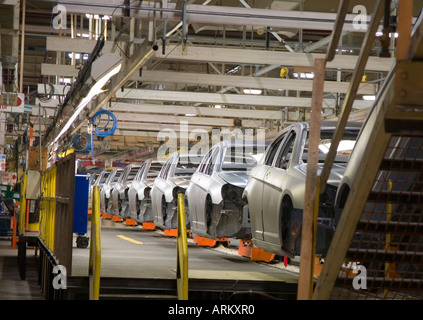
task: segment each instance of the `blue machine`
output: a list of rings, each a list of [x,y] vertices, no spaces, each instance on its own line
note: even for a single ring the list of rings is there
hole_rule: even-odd
[[[74,212],[73,233],[77,235],[77,247],[84,248],[88,247],[89,239],[86,235],[87,233],[88,215],[88,209],[89,187],[89,175],[75,175],[75,181],[74,204]]]

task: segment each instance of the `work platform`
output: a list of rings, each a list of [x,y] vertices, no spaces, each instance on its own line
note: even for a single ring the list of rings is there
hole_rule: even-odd
[[[100,299],[129,298],[127,299],[176,298],[176,270],[177,266],[176,241],[175,237],[168,237],[160,230],[153,231],[102,219],[101,234],[101,266]],[[238,296],[243,299],[267,299],[272,298],[295,299],[297,290],[298,276],[298,269],[294,266],[285,266],[281,263],[270,263],[254,262],[249,259],[238,255],[235,248],[220,246],[214,248],[202,247],[194,243],[192,239],[188,239],[189,299],[225,299],[231,297]],[[67,279],[67,299],[87,299],[89,283],[89,249],[78,248],[75,244],[73,248],[72,265],[72,272]]]

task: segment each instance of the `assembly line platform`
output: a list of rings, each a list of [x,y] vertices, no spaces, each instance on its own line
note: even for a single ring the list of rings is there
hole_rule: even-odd
[[[101,266],[100,299],[122,297],[138,299],[156,297],[171,298],[176,297],[176,291],[177,247],[176,238],[165,236],[161,230],[152,231],[143,229],[139,226],[130,226],[101,218]],[[244,299],[252,298],[256,299],[261,297],[265,299],[273,298],[292,299],[296,298],[298,278],[298,267],[291,265],[286,266],[281,262],[273,262],[269,263],[253,261],[237,254],[237,240],[227,246],[220,245],[212,248],[200,246],[188,237],[189,299],[219,298],[223,299],[237,295]],[[73,249],[71,275],[67,278],[68,299],[85,299],[88,294],[89,280],[89,248],[79,248],[75,245]]]

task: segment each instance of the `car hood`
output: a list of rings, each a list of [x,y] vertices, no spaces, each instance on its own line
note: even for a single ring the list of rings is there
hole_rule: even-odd
[[[221,178],[228,183],[238,187],[245,188],[247,184],[248,178],[248,173],[246,172],[232,171],[224,171],[219,173],[219,177]]]
[[[186,189],[187,189],[191,178],[191,176],[178,176],[176,177],[172,177],[171,179],[174,184],[181,188]]]
[[[346,164],[333,164],[327,183],[331,185],[338,186],[339,183],[342,178],[346,168]],[[302,173],[306,174],[307,170],[307,164],[303,164],[298,166],[298,168]],[[323,168],[323,164],[318,164],[318,167],[317,174],[320,175]]]

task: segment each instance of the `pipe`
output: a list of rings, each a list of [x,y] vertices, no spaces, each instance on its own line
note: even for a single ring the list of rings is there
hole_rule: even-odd
[[[24,54],[25,34],[25,26],[26,6],[26,0],[23,0],[22,3],[22,23],[21,42],[21,52],[20,71],[20,75],[19,92],[22,93],[23,93],[23,77],[24,71],[23,73],[24,59]]]

